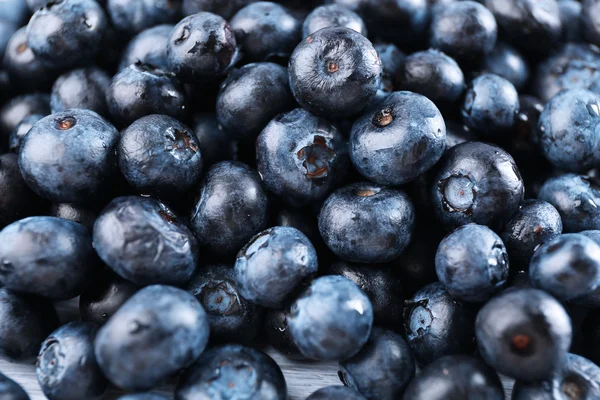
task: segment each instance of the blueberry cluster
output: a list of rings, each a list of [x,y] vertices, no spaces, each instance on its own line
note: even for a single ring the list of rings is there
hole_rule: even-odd
[[[294,360],[338,361],[341,385],[322,388],[307,398],[314,400],[505,400],[500,374],[514,379],[513,400],[600,400],[600,47],[600,0],[93,0],[0,0],[0,358],[23,363],[37,357],[37,379],[49,400],[93,400],[113,385],[127,393],[120,400],[166,400],[151,390],[175,378],[175,400],[286,400],[286,381],[278,364],[263,351],[270,346]],[[53,302],[79,298],[80,319],[61,321]],[[0,399],[28,400],[19,385],[0,373]]]

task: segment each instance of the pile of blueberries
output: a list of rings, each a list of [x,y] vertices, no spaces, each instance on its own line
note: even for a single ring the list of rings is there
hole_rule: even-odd
[[[600,47],[600,0],[288,0],[273,2],[243,0],[0,0],[0,331],[0,357],[17,363],[35,360],[38,382],[49,400],[83,400],[99,398],[111,386],[128,393],[121,400],[165,400],[151,391],[166,382],[175,383],[175,400],[286,400],[286,381],[278,364],[263,351],[271,346],[293,360],[339,361],[340,385],[323,388],[307,397],[312,400],[505,400],[500,374],[515,379],[512,400],[600,400]],[[0,399],[23,400],[30,398],[19,385],[0,373]],[[80,319],[69,322],[56,313],[56,302],[79,297]]]

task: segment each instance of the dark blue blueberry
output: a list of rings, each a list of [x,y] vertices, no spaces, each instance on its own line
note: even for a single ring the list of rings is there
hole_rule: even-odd
[[[502,240],[507,249],[511,264],[515,267],[527,269],[532,256],[539,246],[562,233],[562,221],[559,213],[552,205],[544,201],[536,200],[526,200],[520,205],[519,210],[512,218],[503,231],[501,235]]]
[[[200,189],[199,197],[194,207],[190,221],[190,225],[198,239],[200,245],[220,254],[234,255],[246,244],[249,239],[267,226],[268,216],[268,198],[261,184],[260,178],[256,171],[239,162],[225,161],[213,165],[209,170]]]
[[[290,84],[293,94],[300,105],[315,114],[328,118],[345,118],[358,114],[371,102],[380,86],[383,72],[380,58],[370,41],[362,35],[351,29],[343,27],[329,27],[320,30],[304,39],[295,49],[289,61]]]
[[[93,399],[103,394],[107,387],[108,383],[99,368],[94,355],[94,342],[98,329],[98,325],[88,322],[71,322],[55,330],[42,344],[38,357],[36,367],[37,379],[45,396],[50,400],[70,400]]]
[[[238,58],[238,49],[234,32],[230,25],[220,16],[207,12],[201,12],[185,18],[178,23],[173,30],[167,48],[167,60],[171,71],[175,73],[178,78],[185,82],[200,83],[213,80],[222,76],[231,68]]]
[[[514,126],[516,117],[519,110],[519,99],[517,91],[512,83],[505,79],[497,75],[485,73],[481,75],[473,80],[467,89],[461,111],[464,124],[481,134],[482,136],[489,137],[504,133],[509,130]]]
[[[121,133],[120,141],[117,147],[120,169],[127,182],[139,193],[155,196],[159,198],[172,199],[183,194],[196,187],[200,180],[203,163],[203,158],[194,132],[189,128],[174,118],[164,115],[148,115],[137,120]]]
[[[521,171],[524,175],[525,182],[530,185],[532,181],[538,179],[539,171],[546,169],[548,166],[543,156],[539,150],[538,141],[537,129],[539,118],[544,108],[544,103],[539,99],[533,96],[527,95],[519,95],[519,112],[516,116],[514,128],[509,135],[503,138],[499,138],[504,147],[514,158]]]
[[[18,30],[18,26],[14,22],[2,19],[0,15],[0,58],[4,57],[7,46],[10,40],[14,33]],[[25,31],[23,28],[23,32]]]
[[[151,198],[130,196],[115,198],[102,212],[95,223],[93,234],[94,247],[100,258],[120,276],[140,286],[156,283],[181,285],[188,281],[196,269],[198,258],[198,244],[193,234],[170,209],[160,202]]]
[[[470,129],[461,123],[453,121],[446,121],[446,151],[459,144],[467,142],[476,140],[475,135]]]
[[[311,208],[297,208],[286,206],[280,204],[272,210],[271,215],[272,219],[271,226],[287,226],[296,228],[306,235],[313,245],[319,250],[319,246],[323,245],[318,228],[317,217],[318,211]]]
[[[588,177],[571,174],[566,174],[548,179],[543,185],[539,193],[538,198],[551,204],[558,210],[562,220],[564,232],[579,232],[585,230],[595,230],[600,229],[600,193],[598,187],[593,184]]]
[[[495,371],[477,358],[464,355],[453,355],[439,359],[425,368],[411,383],[406,390],[403,400],[463,400],[467,399],[488,400],[505,400],[504,390],[499,377]]]
[[[241,294],[246,299],[256,304],[271,308],[282,308],[303,282],[317,273],[318,265],[317,254],[310,240],[298,229],[291,227],[276,226],[262,232],[253,237],[247,245],[238,253],[234,268],[235,278]]]
[[[203,353],[196,363],[191,366],[181,378],[175,392],[175,400],[193,400],[202,398],[211,399],[240,399],[283,400],[287,399],[287,389],[285,379],[279,367],[271,357],[260,351],[252,348],[234,344],[213,348]]]
[[[38,121],[46,115],[38,114],[34,114],[26,117],[20,122],[10,134],[9,139],[9,150],[18,154],[22,141],[24,137]]]
[[[562,38],[564,42],[579,42],[583,41],[583,30],[580,20],[582,13],[582,4],[577,0],[559,0],[558,4],[562,28]]]
[[[266,341],[278,351],[284,354],[288,358],[296,360],[304,360],[305,358],[300,352],[291,335],[287,320],[289,315],[289,309],[278,310],[274,309],[267,309],[265,313],[265,318],[264,331],[266,335]]]
[[[144,30],[132,38],[122,54],[118,69],[122,70],[139,61],[144,64],[149,64],[164,70],[168,70],[167,51],[167,47],[174,25],[160,25]]]
[[[94,223],[97,217],[97,213],[93,210],[84,206],[66,203],[60,203],[51,205],[50,215],[53,216],[73,221],[82,224],[91,231],[92,231]]]
[[[95,279],[92,283],[81,295],[79,301],[79,310],[82,321],[92,322],[99,325],[103,325],[138,289],[134,284],[111,273],[106,273]]]
[[[383,73],[381,87],[384,90],[390,92],[394,91],[394,79],[402,64],[405,54],[393,44],[389,43],[383,43],[375,43],[374,46],[380,57],[382,65]]]
[[[222,84],[217,98],[216,113],[218,121],[230,138],[235,140],[248,139],[254,139],[274,117],[281,113],[292,110],[296,105],[289,87],[289,81],[287,69],[274,63],[254,63],[232,71]]]
[[[408,345],[400,335],[388,330],[373,327],[369,340],[357,355],[340,363],[339,377],[344,384],[358,391],[368,399],[400,399],[405,388],[415,375],[415,362]]]
[[[89,283],[88,278],[98,264],[92,246],[90,231],[82,225],[65,219],[53,217],[30,217],[11,224],[0,231],[0,282],[10,290],[42,296],[52,299],[69,299],[79,295]]]
[[[517,90],[521,90],[528,82],[530,74],[529,65],[520,52],[511,46],[503,42],[498,42],[492,52],[485,56],[482,60],[481,68],[483,72],[494,74],[504,78],[514,85]]]
[[[407,297],[413,296],[417,291],[427,284],[437,281],[435,269],[435,253],[440,241],[443,237],[443,232],[439,228],[433,231],[426,228],[417,230],[413,236],[411,242],[399,258],[394,261],[392,270],[397,276]],[[425,223],[425,226],[434,226]],[[398,307],[404,307],[401,303]]]
[[[360,16],[351,10],[339,4],[333,4],[329,5],[324,5],[316,8],[308,15],[304,21],[302,31],[302,37],[305,38],[310,35],[321,29],[332,26],[343,26],[354,30],[362,35],[367,36],[367,30],[365,25]]]
[[[352,163],[361,175],[381,185],[400,185],[412,181],[436,164],[444,153],[446,129],[443,117],[433,102],[424,96],[412,92],[403,91],[390,94],[368,110],[352,126],[349,144]]]
[[[244,299],[240,293],[239,287],[236,283],[233,268],[228,265],[210,265],[198,269],[187,284],[187,290],[195,296],[208,314],[210,325],[210,339],[212,343],[226,343],[230,342],[241,343],[252,343],[257,336],[261,325],[263,312],[261,308]]]
[[[430,28],[430,39],[429,43],[432,48],[438,49],[460,61],[471,61],[492,52],[496,43],[498,30],[496,21],[493,15],[486,7],[474,1],[468,1],[453,2],[436,7],[433,12]]]
[[[37,122],[22,140],[19,155],[19,166],[25,180],[34,192],[54,202],[84,203],[96,200],[103,190],[110,185],[117,168],[116,150],[119,134],[115,127],[93,111],[74,109],[49,115]]]
[[[586,40],[595,45],[600,45],[600,2],[596,0],[583,0],[582,3],[581,19],[580,21],[583,34]]]
[[[27,3],[23,0],[5,0],[0,3],[0,19],[8,21],[13,23],[19,26],[23,23],[25,23],[27,18],[29,14]]]
[[[144,116],[152,114],[164,114],[181,120],[187,113],[187,99],[183,87],[175,77],[170,73],[157,68],[151,65],[136,62],[114,76],[106,94],[108,107],[113,118],[118,124],[125,126]]]
[[[449,230],[472,222],[487,226],[497,231],[501,230],[518,209],[524,195],[524,185],[518,169],[512,157],[507,152],[496,146],[478,142],[468,142],[457,145],[446,152],[438,166],[431,188],[431,194],[435,215]]]
[[[17,294],[2,287],[0,291],[0,358],[7,359],[14,362],[19,361],[29,361],[37,355],[40,345],[51,332],[58,327],[59,319],[53,304],[45,299],[39,299],[35,297]]]
[[[119,31],[129,34],[136,34],[146,29],[160,24],[173,23],[178,21],[180,17],[181,5],[181,0],[138,0],[134,1],[128,0],[108,0],[106,8],[108,13],[115,28]]]
[[[410,241],[415,223],[415,212],[412,202],[403,191],[362,182],[349,185],[334,192],[326,201],[321,210],[319,218],[319,230],[327,246],[338,256],[346,261],[368,263],[381,263],[390,261],[400,256]]]
[[[405,302],[404,317],[404,324],[408,343],[417,362],[421,365],[426,365],[443,356],[454,354],[469,354],[475,349],[474,333],[473,329],[475,314],[472,308],[453,299],[441,283],[437,282],[426,285],[417,292],[413,298]]]
[[[219,15],[226,19],[230,19],[237,11],[249,4],[257,0],[230,0],[226,1],[220,0],[183,0],[182,6],[184,15],[190,15],[205,11]]]
[[[373,322],[373,311],[371,303],[365,293],[352,281],[342,276],[326,276],[314,280],[311,284],[296,300],[292,305],[287,320],[292,338],[302,354],[308,358],[327,361],[338,361],[345,360],[357,354],[369,338]]]
[[[108,19],[103,9],[95,0],[56,0],[47,3],[37,11],[33,15],[27,26],[27,43],[36,56],[53,66],[66,68],[71,66],[85,64],[91,61],[99,50],[108,27]]]
[[[209,338],[209,320],[203,308],[193,295],[183,290],[163,285],[151,285],[140,290],[121,306],[105,325],[99,329],[95,342],[95,355],[102,371],[113,384],[128,391],[144,391],[160,384],[181,369],[190,365],[200,356],[205,348]]]
[[[15,221],[30,215],[34,215],[38,211],[40,204],[39,198],[31,191],[23,179],[18,166],[18,160],[16,154],[2,154],[0,157],[0,193],[3,193],[0,197],[0,229]]]
[[[30,400],[29,396],[19,384],[3,374],[0,373],[0,396],[4,400]]]
[[[581,327],[581,331],[583,338],[582,342],[584,351],[583,355],[597,364],[600,360],[600,310],[596,309],[589,312],[585,318]],[[594,307],[598,307],[599,301],[595,304],[593,304]]]
[[[108,74],[98,68],[93,67],[82,69],[74,70],[60,76],[55,82],[52,89],[50,105],[53,113],[77,108],[90,110],[102,115],[106,116],[108,112],[106,100],[106,95],[111,79]]]
[[[204,163],[206,167],[210,166],[220,161],[229,160],[233,159],[235,154],[235,144],[225,133],[219,125],[216,115],[206,113],[194,114],[192,127],[197,140]]]
[[[268,124],[256,141],[257,164],[258,170],[268,190],[290,205],[299,207],[323,200],[329,193],[343,182],[348,172],[349,160],[347,143],[335,125],[327,120],[316,116],[303,109],[298,108],[288,113],[279,115]]]
[[[162,395],[154,393],[151,393],[147,392],[149,393],[144,393],[130,394],[119,397],[118,400],[168,400],[168,398]]]
[[[306,400],[366,400],[366,398],[352,388],[345,386],[327,386],[316,391],[306,398]]]
[[[35,114],[46,115],[50,114],[50,98],[48,95],[40,93],[33,93],[14,97],[0,108],[0,132],[5,138],[27,117]],[[7,139],[2,139],[3,144]]]
[[[485,362],[494,368],[499,373],[524,381],[537,381],[547,379],[560,368],[570,346],[572,337],[572,328],[569,316],[560,303],[548,294],[540,290],[527,288],[519,289],[515,288],[504,292],[488,302],[478,313],[475,326],[476,335],[479,351]]]

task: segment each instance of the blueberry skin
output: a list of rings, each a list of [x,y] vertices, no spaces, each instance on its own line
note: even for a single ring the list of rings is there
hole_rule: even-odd
[[[518,169],[512,157],[499,147],[479,142],[467,142],[455,146],[446,152],[438,165],[431,187],[431,196],[436,216],[449,230],[472,222],[482,225],[486,225],[499,232],[515,213],[524,197],[524,185]]]
[[[257,167],[267,189],[287,204],[297,207],[305,206],[323,200],[329,193],[343,182],[348,172],[349,160],[347,142],[334,124],[303,109],[297,108],[272,120],[258,137],[256,143]]]
[[[516,288],[505,292],[495,297],[482,307],[477,316],[475,328],[479,351],[485,362],[499,373],[524,381],[538,381],[550,378],[554,372],[559,369],[570,346],[572,337],[572,328],[570,318],[560,303],[548,294],[538,289],[524,288]]]
[[[520,206],[518,211],[506,226],[501,235],[502,240],[506,247],[510,260],[510,264],[523,269],[527,269],[532,256],[539,246],[561,234],[563,227],[560,215],[554,206],[547,202],[538,200],[526,200]]]
[[[484,363],[476,358],[464,355],[454,355],[441,358],[428,366],[413,380],[406,390],[403,400],[462,400],[466,399],[489,400],[501,400],[505,399],[503,386],[496,372]]]
[[[37,11],[33,15],[27,26],[27,43],[36,56],[53,66],[64,68],[76,65],[85,64],[91,61],[99,50],[108,27],[108,19],[103,9],[95,0],[61,0],[48,3]]]
[[[29,8],[29,9],[32,13],[43,7],[49,1],[47,0],[25,0],[25,2]],[[103,1],[98,2],[103,4]]]
[[[9,149],[10,151],[18,154],[21,144],[23,138],[39,120],[43,118],[46,115],[38,114],[34,114],[26,117],[20,122],[10,134],[9,139]]]
[[[591,239],[599,245],[600,245],[600,230],[586,230],[588,231],[584,231],[578,232],[581,234]]]
[[[341,381],[359,392],[368,399],[400,399],[405,388],[415,375],[415,362],[408,345],[400,335],[388,330],[373,327],[369,340],[357,355],[340,363],[340,368],[338,372]]]
[[[157,25],[177,22],[180,18],[181,5],[181,1],[161,0],[140,0],[136,1],[124,0],[108,0],[106,8],[113,24],[116,29],[127,34],[136,34],[146,29]]]
[[[432,13],[432,18],[430,28],[430,46],[443,52],[458,60],[473,60],[492,52],[496,44],[498,29],[496,21],[493,15],[486,7],[474,1],[457,1],[436,8]]]
[[[379,54],[382,65],[383,73],[381,85],[381,89],[388,92],[394,91],[394,80],[402,64],[405,54],[393,44],[389,43],[383,43],[375,43],[374,46],[378,54]]]
[[[226,343],[230,342],[241,343],[252,343],[257,336],[262,320],[262,309],[246,300],[241,296],[239,288],[236,283],[233,268],[228,265],[211,265],[197,270],[188,283],[187,288],[188,292],[192,293],[204,308],[208,315],[210,326],[210,339],[212,343]]]
[[[3,400],[30,400],[28,395],[20,385],[8,377],[0,373],[0,395]]]
[[[359,113],[371,102],[380,86],[383,72],[380,58],[370,41],[362,35],[351,29],[343,27],[329,27],[320,30],[304,39],[295,49],[289,61],[290,86],[297,101],[302,107],[317,115],[329,118],[347,118]]]
[[[2,19],[14,23],[15,25],[19,25],[26,22],[26,20],[29,14],[27,7],[27,3],[22,0],[9,0],[3,1],[0,5],[0,19]]]
[[[109,276],[103,276],[98,280],[94,280],[93,284],[83,291],[79,300],[79,312],[82,320],[94,323],[98,325],[103,325],[138,289],[134,284],[118,276],[111,274],[105,274]]]
[[[548,179],[543,185],[539,193],[538,198],[551,204],[557,209],[561,217],[563,225],[563,231],[566,233],[579,232],[585,230],[595,230],[600,229],[600,211],[597,206],[600,205],[600,193],[597,187],[592,183],[588,177],[571,174],[564,174],[559,176]]]
[[[40,202],[38,197],[31,191],[23,179],[18,166],[18,159],[16,154],[2,154],[0,157],[0,192],[3,194],[0,197],[0,229],[17,220],[36,213]]]
[[[251,139],[255,138],[276,115],[292,110],[296,105],[289,87],[289,79],[287,69],[277,64],[264,62],[246,65],[239,69],[233,70],[221,85],[217,98],[216,113],[218,121],[230,138],[234,140]]]
[[[234,275],[241,294],[246,299],[256,304],[271,308],[281,308],[285,306],[286,302],[301,283],[317,273],[318,266],[317,253],[309,239],[298,228],[277,226],[268,229],[256,235],[250,241],[238,254],[234,267]]]
[[[208,12],[201,12],[184,18],[176,25],[171,34],[167,48],[167,60],[171,71],[175,73],[178,78],[185,82],[192,83],[201,83],[213,80],[222,76],[236,63],[238,56],[238,47],[233,29],[222,17]]]
[[[73,221],[82,224],[91,232],[95,221],[97,217],[97,213],[93,210],[83,206],[66,203],[61,203],[51,205],[50,214],[52,216],[57,217]]]
[[[302,22],[284,6],[271,2],[263,1],[259,2],[252,2],[237,12],[230,21],[231,27],[235,32],[238,41],[240,45],[244,60],[254,62],[278,59],[286,60],[301,39]]]
[[[174,25],[163,24],[146,29],[142,31],[132,38],[128,45],[123,51],[118,69],[120,71],[139,61],[144,64],[148,64],[163,70],[168,70],[167,47]]]
[[[200,180],[203,166],[203,158],[194,132],[189,128],[174,118],[164,115],[148,115],[137,120],[122,132],[117,148],[120,170],[127,181],[137,192],[167,199],[179,196],[196,187]]]
[[[230,19],[237,11],[249,4],[257,0],[232,0],[228,1],[216,0],[183,0],[182,8],[183,12],[186,16],[198,13],[203,11],[207,11],[221,16],[226,19]]]
[[[56,203],[86,203],[97,199],[105,188],[109,185],[117,170],[116,150],[119,134],[117,129],[95,112],[81,109],[74,109],[52,114],[38,121],[22,140],[19,155],[19,166],[25,180],[32,190],[41,196]]]
[[[581,17],[580,22],[584,37],[589,42],[596,45],[600,45],[600,19],[597,14],[600,12],[600,3],[596,0],[583,0],[582,5]]]
[[[351,161],[360,174],[370,180],[382,185],[401,185],[413,180],[436,164],[444,153],[446,128],[442,115],[433,102],[424,96],[406,91],[392,93],[365,112],[352,126],[349,143]]]
[[[185,373],[180,380],[175,392],[175,400],[190,400],[202,398],[213,399],[238,399],[285,400],[287,396],[287,389],[285,379],[279,367],[271,357],[260,351],[249,347],[233,344],[212,348],[204,353]]]
[[[126,302],[121,307],[98,332],[95,342],[95,356],[105,376],[116,386],[129,391],[144,391],[160,384],[179,370],[190,365],[198,358],[205,348],[209,338],[209,320],[203,308],[193,295],[183,290],[163,285],[153,285],[141,289]]]
[[[291,335],[287,320],[289,315],[289,309],[275,310],[277,309],[267,309],[265,312],[265,319],[264,330],[267,343],[278,351],[284,354],[288,358],[295,360],[304,360],[305,358],[300,352]]]
[[[106,93],[106,99],[111,116],[119,124],[123,126],[129,125],[141,117],[153,114],[163,114],[178,119],[183,119],[187,113],[187,98],[183,87],[173,74],[140,62],[136,62],[114,76]]]
[[[200,189],[199,197],[194,207],[190,221],[190,227],[198,239],[200,245],[222,255],[233,255],[243,247],[251,237],[267,227],[269,200],[261,184],[259,175],[253,169],[239,162],[225,161],[214,165],[209,169]]]
[[[366,400],[366,398],[352,388],[344,386],[327,386],[316,391],[311,394],[306,400]]]
[[[216,115],[206,113],[194,114],[192,128],[197,139],[200,152],[204,161],[203,163],[206,168],[220,161],[230,160],[234,159],[236,148],[235,143],[227,136],[218,122]]]
[[[59,319],[53,304],[45,299],[14,293],[3,287],[0,290],[0,358],[15,362],[25,362],[35,358],[39,350],[40,345],[51,332],[59,326]]]
[[[484,72],[497,75],[507,80],[514,85],[517,90],[522,90],[529,80],[530,72],[529,65],[520,52],[506,43],[502,42],[497,42],[494,50],[483,58],[481,67]]]
[[[582,14],[582,4],[576,0],[559,0],[558,4],[561,22],[563,30],[562,37],[562,41],[567,42],[583,42],[583,30],[580,21]]]
[[[512,128],[515,123],[515,118],[519,110],[519,100],[518,93],[513,84],[507,80],[497,75],[485,73],[481,75],[473,80],[467,89],[461,111],[463,122],[470,128],[479,132],[481,135],[489,137],[501,134]]]
[[[137,394],[130,394],[119,397],[118,400],[168,400],[167,397],[154,393],[139,393]]]
[[[14,97],[0,108],[0,133],[5,137],[7,136],[27,117],[35,114],[46,115],[50,114],[50,105],[49,107],[50,98],[48,95],[40,93],[32,93]],[[4,143],[5,139],[1,142]]]
[[[367,37],[367,30],[365,25],[360,16],[351,10],[343,6],[336,4],[330,4],[317,7],[309,13],[304,21],[302,29],[302,37],[305,38],[321,29],[332,26],[341,26],[349,28]]]
[[[77,108],[90,110],[102,115],[107,115],[108,111],[106,101],[106,92],[112,80],[107,73],[97,68],[94,67],[82,69],[74,70],[60,76],[55,82],[52,89],[50,104],[52,113],[54,113]]]
[[[38,357],[36,367],[37,379],[45,396],[52,400],[77,400],[89,398],[95,398],[101,395],[106,391],[108,383],[99,368],[94,355],[94,342],[98,329],[97,325],[87,322],[71,322],[55,330],[42,344]]]

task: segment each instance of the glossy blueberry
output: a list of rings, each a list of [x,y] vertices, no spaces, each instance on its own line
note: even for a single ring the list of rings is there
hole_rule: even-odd
[[[42,344],[38,357],[36,367],[37,379],[45,396],[51,400],[77,400],[98,397],[104,393],[108,383],[99,368],[94,355],[94,342],[98,329],[97,325],[87,322],[71,322],[55,330]]]
[[[258,334],[262,319],[262,309],[243,298],[237,285],[232,267],[228,265],[210,265],[198,269],[187,284],[187,290],[193,294],[207,312],[210,324],[210,338],[212,343],[226,343],[230,342],[241,343],[252,343]]]
[[[227,1],[217,0],[183,0],[182,8],[185,16],[190,15],[205,11],[219,15],[226,19],[230,19],[237,11],[249,4],[257,0],[231,0]]]
[[[507,80],[514,85],[517,90],[521,90],[527,84],[530,74],[529,65],[520,52],[511,46],[503,42],[498,42],[493,51],[483,58],[481,67],[484,72],[497,75]]]
[[[265,319],[264,330],[266,337],[267,343],[272,346],[287,357],[296,360],[301,360],[305,359],[296,345],[291,335],[288,323],[289,310],[287,309],[278,310],[274,309],[267,309],[265,313]]]
[[[375,43],[374,46],[378,54],[379,54],[382,65],[383,73],[381,87],[384,91],[392,92],[394,89],[394,80],[402,64],[405,54],[401,51],[394,44],[388,43],[383,43]]]
[[[510,259],[511,265],[521,268],[528,268],[531,258],[540,245],[556,237],[562,233],[562,221],[559,213],[552,205],[544,201],[538,200],[526,200],[520,205],[519,210],[505,227],[501,235],[502,240],[507,250]]]
[[[138,290],[138,287],[124,279],[111,273],[101,275],[100,279],[95,279],[93,283],[82,293],[79,299],[79,310],[82,321],[92,322],[98,325],[103,325],[109,318],[113,316],[120,307],[124,303]]]
[[[0,192],[3,194],[0,197],[0,230],[11,223],[27,216],[35,214],[40,204],[39,198],[31,191],[23,179],[19,170],[17,156],[14,154],[4,154],[0,156]]]
[[[106,324],[100,328],[95,341],[95,355],[102,371],[111,382],[120,388],[131,391],[140,391],[147,390],[161,383],[179,370],[191,364],[200,356],[207,344],[209,335],[209,320],[203,308],[193,295],[183,290],[163,285],[153,285],[141,289],[119,308]]]
[[[217,162],[227,160],[233,159],[235,154],[235,143],[227,136],[218,122],[216,115],[207,113],[194,114],[192,127],[198,142],[199,149],[203,159],[203,163],[205,167],[211,166]]]
[[[95,221],[97,217],[97,213],[93,210],[84,206],[66,203],[61,203],[51,205],[50,214],[52,216],[57,217],[73,221],[82,224],[91,232]]]
[[[348,172],[349,161],[347,143],[342,135],[334,124],[323,118],[318,117],[303,109],[298,108],[290,112],[278,116],[270,122],[259,136],[256,142],[257,164],[258,170],[268,190],[288,204],[299,207],[323,200],[329,193],[343,182]]]
[[[363,21],[359,15],[344,6],[336,4],[332,4],[330,5],[324,5],[316,8],[305,18],[302,30],[302,37],[305,38],[310,35],[321,29],[332,26],[343,26],[354,30],[357,32],[367,36],[367,30]]]
[[[118,69],[122,70],[139,61],[144,64],[152,65],[163,70],[168,70],[167,51],[167,47],[174,25],[167,25],[163,24],[142,31],[134,37],[131,40],[127,46],[123,51]]]
[[[50,98],[48,95],[40,93],[33,93],[14,97],[0,108],[0,132],[5,138],[27,117],[35,114],[46,115],[50,114]]]
[[[444,153],[446,129],[443,117],[433,102],[424,96],[412,92],[402,91],[390,94],[373,106],[356,121],[352,127],[349,144],[351,161],[361,175],[381,185],[399,185],[412,181],[436,164]]]
[[[560,17],[562,26],[562,40],[565,42],[579,42],[583,41],[583,30],[580,21],[582,13],[582,3],[576,0],[559,0],[558,4]]]
[[[505,399],[503,387],[499,377],[494,370],[476,358],[464,355],[454,355],[441,358],[428,366],[413,380],[406,390],[403,400],[462,400],[466,399],[489,400],[501,400]]]
[[[119,397],[118,400],[169,400],[165,396],[158,394],[155,393],[151,393],[147,392],[149,393],[144,393],[130,394]]]
[[[5,400],[30,400],[28,395],[20,385],[5,375],[0,373],[0,396]]]
[[[167,46],[167,60],[171,71],[175,73],[178,78],[185,82],[200,83],[216,79],[224,75],[227,71],[237,61],[238,51],[235,35],[230,25],[220,16],[207,12],[201,12],[185,18],[178,23],[173,30]]]
[[[328,118],[346,118],[360,113],[371,101],[380,87],[383,70],[379,56],[370,41],[362,35],[351,29],[343,27],[329,27],[320,30],[304,39],[295,49],[289,61],[290,84],[293,94],[300,105],[315,114]]]
[[[99,50],[108,27],[108,19],[103,9],[95,0],[58,0],[49,2],[34,13],[27,26],[27,43],[36,56],[54,66],[66,68],[71,66],[85,64],[91,61]]]
[[[264,62],[246,65],[239,69],[233,70],[222,84],[217,98],[216,113],[219,123],[227,133],[229,137],[235,140],[255,138],[276,115],[292,110],[296,105],[290,90],[287,69],[277,64]]]
[[[395,399],[400,398],[406,387],[415,375],[415,362],[408,344],[400,335],[391,331],[379,328],[373,328],[369,340],[357,355],[340,363],[339,377],[344,384],[353,388],[369,399]]]
[[[358,392],[351,388],[346,386],[327,386],[316,391],[306,398],[306,400],[365,400],[367,399]]]
[[[25,180],[34,192],[54,202],[69,202],[83,203],[95,200],[110,183],[117,169],[116,150],[119,135],[115,127],[93,111],[74,109],[52,114],[38,121],[22,140],[19,155],[19,166]]]
[[[570,318],[560,303],[548,294],[540,290],[527,288],[516,288],[504,292],[489,301],[478,313],[475,326],[476,335],[479,351],[485,362],[494,368],[499,373],[524,381],[537,381],[550,378],[560,367],[571,343],[572,329]]]
[[[538,147],[538,142],[537,127],[540,116],[544,108],[544,103],[539,99],[530,95],[519,95],[519,112],[516,116],[515,124],[510,136],[501,141],[505,149],[512,155],[524,174],[526,183],[530,181],[532,176],[537,178],[539,172],[544,166],[545,160]]]
[[[106,93],[111,81],[107,73],[97,68],[89,68],[74,70],[62,75],[56,80],[52,89],[50,105],[53,113],[77,108],[90,110],[102,115],[107,115],[108,111],[106,101]]]
[[[581,26],[585,39],[591,43],[596,45],[600,45],[600,19],[599,15],[600,9],[600,2],[596,0],[583,0],[582,2],[581,21]]]
[[[365,293],[349,279],[339,276],[326,276],[317,279],[300,295],[292,306],[287,320],[291,335],[302,354],[309,358],[327,361],[338,361],[347,359],[357,354],[369,338],[373,321],[373,312],[371,304]]]
[[[0,357],[14,362],[31,360],[37,355],[40,345],[45,339],[59,324],[58,316],[52,303],[44,299],[14,293],[4,287],[0,289]]]
[[[588,177],[571,174],[565,174],[559,176],[550,178],[545,182],[540,190],[538,198],[551,204],[558,210],[562,220],[564,232],[579,232],[585,230],[593,230],[600,229],[600,210],[597,205],[600,205],[600,193],[598,188],[592,183]]]
[[[225,346],[215,347],[203,353],[196,363],[191,366],[181,378],[175,392],[175,400],[192,400],[201,398],[214,399],[238,399],[285,400],[287,396],[287,389],[285,379],[279,367],[271,357],[260,351],[252,348],[234,344]]]
[[[472,222],[488,226],[494,230],[499,231],[510,219],[518,209],[524,195],[524,185],[518,169],[512,157],[499,147],[479,142],[467,142],[455,146],[447,151],[438,165],[431,188],[431,194],[435,215],[449,230]]]
[[[253,169],[239,162],[225,161],[214,165],[209,169],[200,189],[199,197],[194,207],[190,221],[190,225],[201,246],[205,247],[216,253],[233,255],[243,247],[251,237],[266,227],[268,219],[268,198],[261,184],[259,175]]]
[[[180,17],[181,5],[181,1],[165,0],[138,0],[134,1],[126,0],[107,0],[107,11],[115,28],[119,31],[129,34],[136,34],[146,29],[160,24],[173,23],[178,21]]]
[[[10,134],[9,139],[9,150],[18,154],[21,144],[23,138],[39,120],[43,118],[45,115],[38,114],[34,114],[26,117],[20,122]]]

